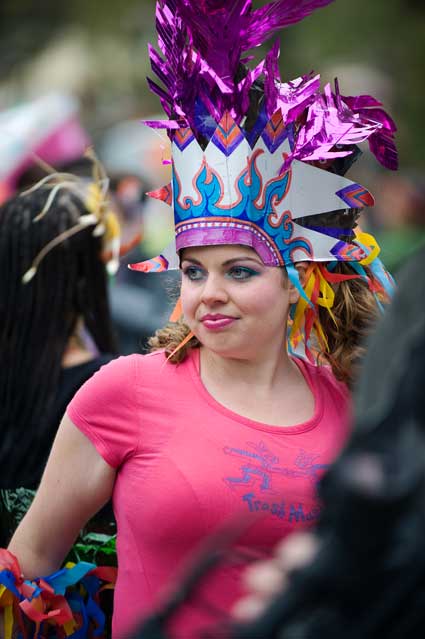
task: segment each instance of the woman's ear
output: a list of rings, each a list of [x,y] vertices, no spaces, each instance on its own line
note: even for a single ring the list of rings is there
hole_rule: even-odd
[[[294,265],[297,270],[301,284],[304,288],[304,286],[306,282],[306,274],[310,263],[308,262],[304,261],[302,262],[298,262]]]
[[[309,264],[308,262],[298,262],[294,265],[297,270],[300,282],[302,287],[305,285],[306,275]],[[294,304],[298,302],[300,294],[296,286],[289,279],[289,303]]]

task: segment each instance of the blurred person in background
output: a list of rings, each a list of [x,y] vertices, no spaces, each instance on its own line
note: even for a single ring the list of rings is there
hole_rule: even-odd
[[[105,131],[99,142],[98,153],[111,179],[111,189],[119,209],[124,245],[137,233],[141,233],[141,240],[126,253],[126,263],[137,263],[156,253],[169,241],[174,231],[173,225],[169,223],[166,204],[148,197],[148,193],[170,180],[171,172],[169,163],[170,145],[167,137],[137,121],[128,120],[117,124]],[[119,270],[110,291],[110,300],[114,324],[118,334],[121,353],[126,354],[148,350],[148,339],[159,325],[163,324],[171,313],[179,283],[175,273],[160,274],[153,278],[148,275],[123,268]]]
[[[90,184],[76,179],[73,183],[63,184],[51,202],[54,182],[7,199],[0,208],[0,259],[2,276],[0,287],[0,349],[2,365],[0,377],[0,430],[1,434],[0,457],[0,546],[5,545],[31,502],[41,477],[56,431],[70,399],[85,380],[103,365],[115,357],[116,348],[108,301],[107,272],[103,255],[104,239],[92,230],[102,223],[102,216],[91,202]],[[43,210],[45,214],[37,220]]]
[[[25,102],[7,110],[0,112],[0,204],[20,189],[33,185],[46,174],[35,161],[40,160],[58,169],[68,164],[80,160],[90,143],[90,138],[80,122],[78,101],[70,95],[51,93],[30,102]]]
[[[69,94],[50,93],[0,113],[0,202],[14,193],[31,187],[46,175],[46,167],[91,179],[92,162],[83,155],[90,144],[90,137],[81,122],[78,101]],[[158,134],[154,134],[140,122],[121,122],[105,131],[99,141],[99,156],[109,176],[109,198],[120,223],[122,252],[127,253],[126,263],[136,262],[155,251],[164,233],[170,232],[166,225],[159,224],[157,214],[161,219],[160,203],[155,209],[147,202],[146,192],[155,186],[161,178],[169,173],[169,168],[161,164],[161,158],[167,154],[166,143]],[[132,273],[129,269],[121,268],[113,278],[109,278],[109,303],[118,350],[122,355],[147,349],[147,339],[161,322],[165,321],[171,310],[164,288],[174,288],[173,276],[150,278]],[[155,177],[154,164],[157,160],[158,164]]]
[[[1,414],[0,535],[0,547],[5,545],[30,504],[39,481],[56,431],[69,399],[88,377],[116,354],[116,344],[110,317],[105,267],[100,255],[101,240],[90,236],[90,226],[79,236],[71,236],[41,263],[36,282],[25,285],[22,281],[23,274],[42,247],[74,226],[82,215],[87,212],[84,202],[71,191],[51,206],[50,213],[37,223],[32,221],[43,209],[51,192],[48,187],[23,196],[18,193],[44,178],[49,167],[88,166],[85,173],[90,177],[93,163],[82,158],[91,140],[80,122],[78,101],[70,95],[50,93],[0,113],[0,149],[1,259],[4,276],[1,285],[1,354],[5,364],[1,378],[2,409]]]
[[[379,242],[382,247],[382,257],[393,273],[397,273],[406,260],[421,246],[425,244],[425,226],[423,222],[425,218],[425,176],[417,172],[404,170],[390,179],[386,175],[382,174],[376,177],[374,183],[374,188],[377,198],[377,204],[370,213],[368,222]]]

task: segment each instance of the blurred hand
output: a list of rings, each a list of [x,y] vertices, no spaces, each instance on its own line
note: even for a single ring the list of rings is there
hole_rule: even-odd
[[[237,602],[232,611],[233,616],[239,621],[248,622],[260,615],[277,595],[281,595],[288,586],[290,573],[311,563],[318,551],[319,541],[313,533],[294,533],[276,546],[273,558],[256,562],[246,570],[244,581],[247,592],[246,596]]]

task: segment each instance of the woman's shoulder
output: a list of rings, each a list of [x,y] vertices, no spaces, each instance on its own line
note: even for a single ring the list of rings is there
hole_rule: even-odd
[[[160,369],[166,360],[164,353],[162,350],[151,353],[143,354],[135,353],[127,355],[122,355],[103,363],[99,369],[95,376],[100,374],[104,377],[106,376],[127,375],[131,376],[138,373],[140,371]]]
[[[153,358],[148,355],[136,354],[120,356],[102,363],[94,374],[90,375],[77,391],[73,399],[78,398],[86,397],[91,395],[104,398],[119,398],[123,399],[127,394],[131,395],[137,385],[143,371],[148,371],[159,357]]]
[[[160,349],[151,353],[143,354],[132,354],[118,357],[100,367],[99,371],[92,377],[93,383],[104,384],[115,387],[120,386],[122,388],[129,385],[144,388],[157,383],[166,384],[168,379],[172,383],[177,383],[178,379],[183,378],[191,357],[187,357],[181,364],[174,364],[168,361],[164,350]]]
[[[100,368],[76,393],[67,408],[67,412],[72,421],[77,424],[89,421],[96,423],[100,421],[119,423],[123,418],[132,419],[144,412],[150,407],[169,399],[171,391],[176,392],[183,387],[188,377],[181,374],[182,369],[187,368],[182,364],[177,366],[167,361],[164,351],[156,351],[150,354],[134,354],[118,357]]]
[[[120,356],[104,364],[79,388],[68,405],[67,411],[71,419],[80,415],[92,414],[106,412],[114,413],[118,410],[123,410],[131,412],[137,409],[140,399],[143,380],[152,380],[151,384],[155,384],[155,377],[154,370],[159,368],[165,357],[159,353],[151,355],[135,354]]]
[[[350,392],[346,384],[336,378],[330,366],[324,364],[320,365],[311,363],[304,359],[297,360],[301,362],[307,374],[314,383],[314,386],[318,387],[330,393],[333,397],[338,396],[340,397],[342,401],[347,402],[350,400]]]

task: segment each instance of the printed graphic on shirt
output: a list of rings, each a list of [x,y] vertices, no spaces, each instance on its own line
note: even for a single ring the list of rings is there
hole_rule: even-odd
[[[313,455],[300,448],[294,455],[292,466],[282,465],[278,456],[273,453],[263,441],[257,443],[247,442],[245,448],[240,448],[227,446],[223,449],[225,454],[241,460],[236,473],[223,478],[226,485],[232,490],[238,493],[249,512],[269,514],[280,519],[295,523],[316,520],[320,513],[315,488],[316,483],[330,465],[319,463],[319,455]],[[307,486],[311,485],[311,493],[309,497],[310,505],[307,509],[304,503],[294,502],[290,487],[286,498],[284,492],[282,479],[299,480],[307,480]],[[312,499],[318,504],[311,508]]]

